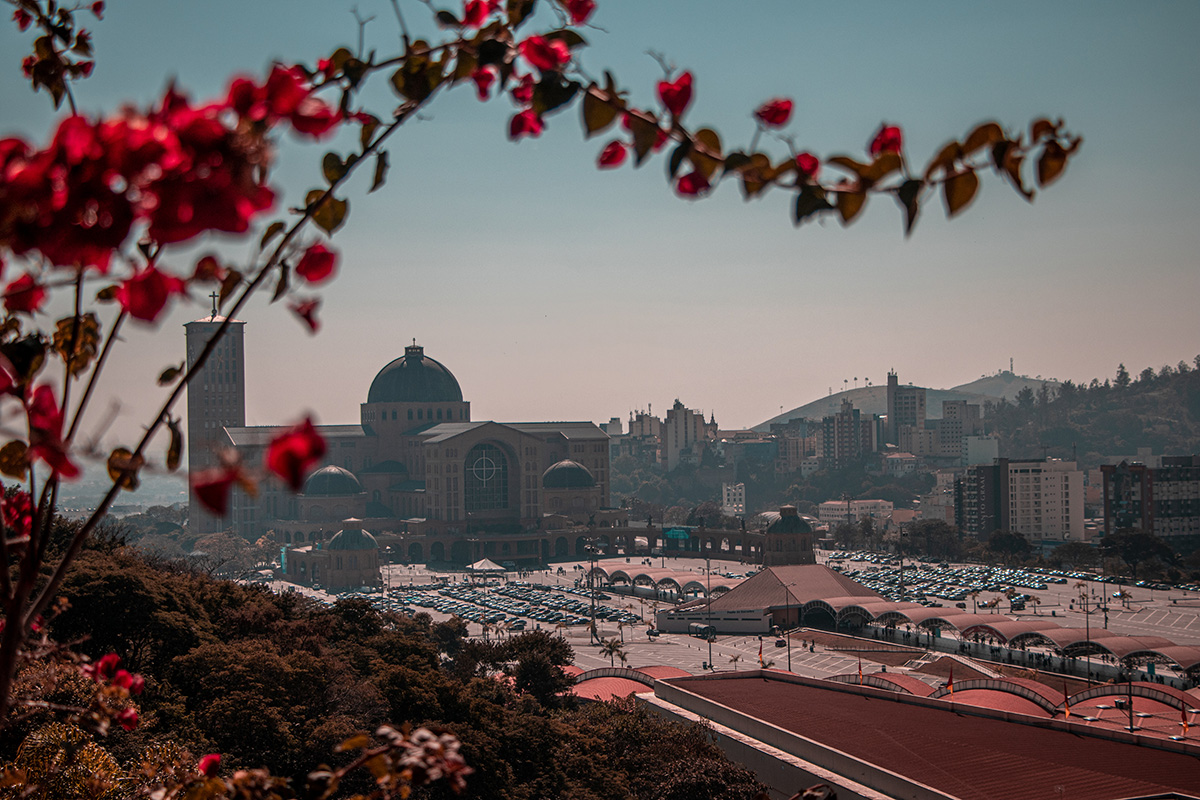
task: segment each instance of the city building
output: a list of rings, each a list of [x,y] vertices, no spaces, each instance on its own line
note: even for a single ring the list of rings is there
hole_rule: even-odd
[[[1085,540],[1083,473],[1074,462],[1055,459],[1029,460],[996,459],[992,465],[980,465],[967,468],[960,497],[961,507],[955,514],[959,527],[965,532],[986,536],[997,529],[1025,535],[1031,542],[1046,544]]]
[[[913,448],[900,442],[900,428],[906,425],[916,429],[924,428],[926,417],[926,390],[921,387],[899,385],[897,373],[889,370],[887,386],[887,402],[886,443],[898,445],[908,452],[918,452]]]
[[[859,500],[832,500],[821,503],[818,508],[818,519],[823,524],[834,525],[847,522],[854,523],[866,518],[881,522],[890,518],[893,511],[893,502],[876,499],[861,499]]]
[[[746,511],[745,498],[745,483],[722,483],[722,513],[727,516],[744,516]]]
[[[715,437],[716,424],[714,419],[711,425],[705,421],[702,412],[687,409],[677,398],[667,413],[661,427],[660,448],[661,462],[668,473],[683,464],[698,464],[706,443]]]
[[[189,386],[187,401],[187,440],[189,473],[194,474],[217,465],[220,449],[225,443],[225,428],[245,426],[245,389],[244,322],[218,316],[214,299],[213,310],[209,316],[185,324],[186,362],[188,371],[192,372],[200,356],[212,338],[225,326],[227,330]],[[189,506],[189,523],[192,532],[201,535],[222,531],[232,526],[234,521],[232,514],[222,518],[209,513],[193,496]]]
[[[826,463],[836,468],[842,467],[859,460],[879,449],[880,420],[874,414],[865,419],[848,399],[843,399],[840,410],[837,414],[824,417],[819,432],[819,452]]]
[[[1156,456],[1157,466],[1122,461],[1119,465],[1101,465],[1105,535],[1124,529],[1139,529],[1184,545],[1200,542],[1200,456]]]
[[[313,583],[312,567],[327,574],[333,568],[318,559],[347,518],[355,518],[380,543],[408,560],[468,562],[486,557],[539,562],[570,547],[568,538],[546,536],[545,531],[625,523],[626,512],[609,508],[609,436],[592,422],[475,422],[455,376],[414,342],[374,377],[356,424],[317,426],[328,447],[322,466],[310,476],[300,495],[273,479],[263,481],[256,496],[235,489],[228,518],[210,521],[193,502],[194,519],[217,530],[229,530],[252,541],[271,533],[280,545],[313,545],[305,580]],[[243,327],[237,322],[236,336],[223,342],[189,389],[190,470],[215,464],[222,451],[234,451],[244,463],[261,463],[266,447],[290,426],[244,426]],[[187,324],[189,360],[193,360],[221,319],[215,316]]]

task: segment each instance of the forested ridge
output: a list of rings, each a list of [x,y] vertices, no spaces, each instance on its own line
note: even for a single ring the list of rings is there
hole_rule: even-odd
[[[1154,454],[1190,454],[1200,452],[1200,355],[1190,363],[1181,360],[1175,367],[1147,368],[1133,376],[1121,363],[1113,379],[1094,379],[1087,384],[1065,381],[1055,390],[1045,386],[1041,392],[1023,391],[1014,403],[987,404],[983,410],[987,425],[1001,437],[1000,453],[1011,458],[1057,457],[1078,460],[1083,467],[1094,467],[1105,457],[1136,454],[1139,448],[1150,448]]]

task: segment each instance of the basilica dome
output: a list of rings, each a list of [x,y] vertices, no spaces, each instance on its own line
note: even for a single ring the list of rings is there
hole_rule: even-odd
[[[543,474],[542,482],[545,489],[561,489],[590,488],[595,486],[595,480],[591,472],[581,464],[569,459],[565,459],[550,466]]]
[[[783,505],[778,512],[766,512],[762,515],[767,522],[766,533],[788,534],[811,533],[813,528],[809,518],[798,514],[796,507],[791,505]]]
[[[340,467],[330,465],[316,471],[311,474],[304,485],[303,494],[309,497],[329,497],[361,494],[364,490],[357,478],[349,471]]]
[[[378,550],[378,544],[374,536],[361,528],[361,521],[356,519],[347,519],[342,523],[346,526],[333,536],[325,546],[325,550],[342,551]]]
[[[367,403],[423,403],[462,402],[463,396],[458,382],[451,372],[441,363],[424,355],[422,347],[415,344],[405,348],[405,355],[387,364],[375,377],[370,387]]]

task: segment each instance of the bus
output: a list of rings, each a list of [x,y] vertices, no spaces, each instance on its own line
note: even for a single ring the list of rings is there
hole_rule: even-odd
[[[708,641],[712,641],[716,639],[716,634],[714,626],[702,623],[689,623],[689,635],[693,637]]]

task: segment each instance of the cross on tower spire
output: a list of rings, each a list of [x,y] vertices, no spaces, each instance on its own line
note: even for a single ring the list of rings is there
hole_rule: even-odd
[[[218,293],[215,291],[210,294],[210,298],[212,299],[212,308],[211,315],[214,319],[217,315],[218,307],[217,302],[219,297]]]

